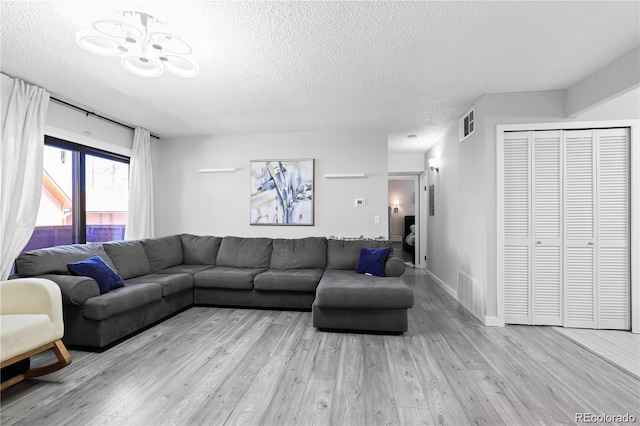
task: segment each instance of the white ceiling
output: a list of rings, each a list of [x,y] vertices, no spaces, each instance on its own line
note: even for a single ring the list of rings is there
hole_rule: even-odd
[[[330,130],[348,131],[381,130],[389,134],[389,153],[422,153],[484,93],[561,89],[566,88],[639,44],[639,2],[586,1],[574,2],[459,2],[437,1],[407,2],[308,2],[126,1],[1,1],[1,71],[44,87],[55,96],[132,125],[145,127],[161,137]],[[75,32],[109,16],[115,10],[141,10],[169,22],[174,33],[191,43],[201,74],[192,80],[166,73],[154,80],[133,75],[123,69],[116,58],[92,55],[75,44]]]

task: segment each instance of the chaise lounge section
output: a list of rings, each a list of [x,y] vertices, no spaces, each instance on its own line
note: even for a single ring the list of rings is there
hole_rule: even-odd
[[[314,325],[319,328],[361,330],[401,333],[407,330],[407,309],[413,305],[413,293],[399,277],[404,271],[404,263],[391,255],[385,262],[385,278],[355,273],[361,249],[390,247],[390,242],[365,240],[345,241],[316,237],[289,239],[201,236],[182,234],[153,239],[61,246],[23,253],[16,260],[16,277],[39,277],[54,281],[62,291],[65,332],[63,340],[67,345],[100,349],[193,305],[305,310],[312,310]],[[92,278],[70,274],[66,265],[85,260],[94,255],[98,256],[122,278],[124,285],[101,294],[99,284]]]

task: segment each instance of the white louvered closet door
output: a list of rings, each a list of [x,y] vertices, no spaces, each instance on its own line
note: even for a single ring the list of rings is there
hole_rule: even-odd
[[[597,298],[595,292],[596,273],[595,268],[595,230],[596,226],[595,207],[596,203],[595,172],[596,156],[594,134],[593,130],[565,131],[565,149],[564,222],[564,266],[565,270],[564,285],[565,314],[564,325],[570,327],[595,328],[595,306]]]
[[[630,138],[629,129],[597,129],[593,130],[578,130],[506,132],[504,138],[504,299],[505,322],[512,324],[563,325],[567,327],[625,329],[630,328],[630,183],[629,156]]]
[[[561,248],[561,135],[561,131],[538,131],[532,133],[531,139],[533,146],[532,171],[532,233],[533,237],[532,246],[532,257],[533,273],[531,278],[532,296],[531,323],[538,325],[562,325]]]
[[[507,132],[504,139],[504,290],[504,304],[505,322],[512,324],[530,324],[531,320],[530,309],[531,298],[530,277],[530,167],[530,132]]]
[[[630,329],[630,323],[630,197],[630,179],[629,160],[630,136],[629,129],[596,129],[596,143],[598,158],[597,170],[598,174],[598,232],[596,244],[598,266],[597,295],[597,328],[614,329]]]
[[[598,129],[594,130],[566,131],[566,148],[565,221],[566,225],[565,242],[565,293],[566,307],[565,326],[572,327],[618,329],[628,329],[630,325],[630,302],[629,249],[630,234],[629,199],[629,129]]]

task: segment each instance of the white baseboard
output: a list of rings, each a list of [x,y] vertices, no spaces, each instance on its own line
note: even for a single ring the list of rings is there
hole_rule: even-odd
[[[427,275],[432,279],[442,288],[449,294],[453,297],[458,301],[458,296],[457,291],[454,290],[450,287],[443,281],[430,271],[428,269],[424,269]]]
[[[504,321],[499,320],[499,318],[494,316],[485,316],[482,320],[484,324],[484,325],[494,327],[503,327],[505,326]]]
[[[444,290],[449,294],[459,303],[457,291],[454,290],[443,281],[430,271],[428,269],[424,269],[425,273],[433,280]],[[501,321],[498,317],[492,316],[482,316],[484,317],[479,319],[482,321],[485,326],[498,327],[504,327],[504,321]]]

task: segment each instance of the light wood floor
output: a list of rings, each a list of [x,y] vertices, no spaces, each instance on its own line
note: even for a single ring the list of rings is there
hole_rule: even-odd
[[[485,327],[420,271],[408,268],[404,278],[415,291],[416,303],[410,311],[410,330],[401,336],[317,332],[311,325],[311,313],[200,307],[190,309],[102,353],[72,351],[73,364],[53,374],[21,383],[2,392],[1,425],[126,424],[158,425],[163,424],[338,425],[435,424],[468,425],[575,424],[575,413],[612,414],[633,414],[639,420],[640,381],[547,327],[508,326],[503,328]]]
[[[633,334],[629,331],[580,329],[555,327],[554,330],[564,335],[582,346],[621,368],[630,372],[640,379],[640,334]]]

